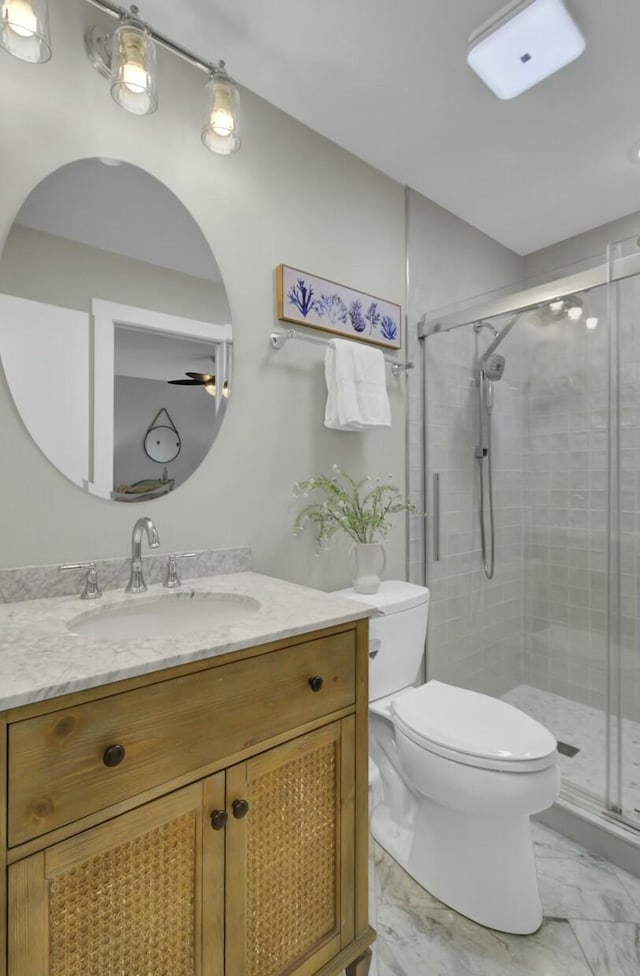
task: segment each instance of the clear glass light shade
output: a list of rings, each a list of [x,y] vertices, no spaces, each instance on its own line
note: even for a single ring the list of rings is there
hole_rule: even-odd
[[[146,115],[154,113],[158,106],[157,89],[156,53],[154,41],[143,27],[125,21],[113,32],[112,47],[111,75],[110,81],[112,98],[125,110],[135,115]]]
[[[51,49],[49,27],[49,16],[47,0],[1,0],[0,44],[7,52],[24,61],[35,63],[46,63],[51,57]]]
[[[223,67],[212,73],[206,87],[208,103],[202,134],[202,143],[211,151],[224,155],[233,154],[240,146],[240,138],[238,132],[239,102],[239,93],[234,81],[227,74]]]

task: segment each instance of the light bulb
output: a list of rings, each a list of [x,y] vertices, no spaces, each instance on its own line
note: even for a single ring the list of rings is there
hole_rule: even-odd
[[[216,134],[224,137],[232,134],[235,128],[235,119],[229,106],[224,104],[218,104],[212,112],[210,118],[209,124]]]
[[[122,72],[122,83],[126,86],[128,90],[135,94],[141,94],[145,92],[148,86],[148,76],[142,64],[134,61],[130,61],[123,65]]]
[[[202,132],[202,142],[209,149],[217,153],[227,155],[236,151],[240,145],[238,134],[238,121],[239,95],[235,83],[227,74],[222,63],[213,70],[206,86],[208,101],[207,111]]]
[[[205,390],[210,396],[215,397],[216,395],[216,386],[215,381],[205,384],[204,387]]]
[[[3,14],[3,19],[5,19],[9,28],[21,37],[31,37],[37,33],[38,27],[37,17],[29,0],[8,0],[4,5]]]
[[[550,302],[549,306],[549,310],[555,314],[559,314],[563,311],[564,307],[564,300],[561,299]]]
[[[44,63],[51,58],[51,49],[49,37],[49,18],[47,0],[0,0],[0,46],[17,58],[32,63]]]
[[[572,321],[578,321],[582,318],[583,314],[583,309],[581,305],[576,304],[569,307],[567,313],[568,318]]]
[[[600,320],[596,317],[588,317],[585,323],[588,330],[592,331],[596,329]]]
[[[229,384],[227,380],[225,380],[223,384],[222,395],[225,399],[229,397],[230,391]]]

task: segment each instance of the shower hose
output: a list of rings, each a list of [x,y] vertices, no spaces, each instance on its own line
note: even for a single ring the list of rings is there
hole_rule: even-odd
[[[487,448],[486,456],[478,457],[479,485],[479,511],[480,533],[483,567],[486,578],[490,580],[493,579],[495,566],[495,538],[492,469],[491,420],[490,412],[487,412],[486,444]],[[485,517],[485,509],[484,472],[485,460],[487,468],[487,482],[490,546],[490,557],[487,556]]]

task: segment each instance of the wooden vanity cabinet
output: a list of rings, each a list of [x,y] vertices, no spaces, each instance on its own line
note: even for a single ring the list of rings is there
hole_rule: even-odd
[[[9,789],[5,806],[10,846],[6,847],[7,954],[0,966],[10,976],[336,976],[345,968],[349,976],[366,976],[373,933],[367,922],[367,622],[359,622],[77,694],[4,714]],[[185,689],[192,695],[188,737],[175,726],[176,716],[185,712]],[[118,756],[107,751],[118,744],[125,756],[112,767],[104,763]],[[203,762],[206,737],[211,739],[210,762]],[[149,706],[146,714],[129,710],[131,703]],[[166,743],[181,741],[179,756]],[[111,793],[99,778],[112,777]],[[163,766],[158,749],[169,757]]]

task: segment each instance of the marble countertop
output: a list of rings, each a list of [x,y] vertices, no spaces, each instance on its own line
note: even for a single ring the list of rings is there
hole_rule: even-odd
[[[220,625],[211,633],[117,641],[84,637],[70,633],[65,624],[76,616],[125,602],[170,594],[161,584],[152,584],[144,594],[126,594],[121,590],[107,591],[100,600],[90,602],[74,597],[49,598],[0,605],[0,711],[113,682],[122,679],[220,655],[252,646],[355,620],[375,613],[374,609],[346,598],[251,572],[240,572],[185,581],[179,591],[244,594],[259,600],[261,608],[238,623]]]

